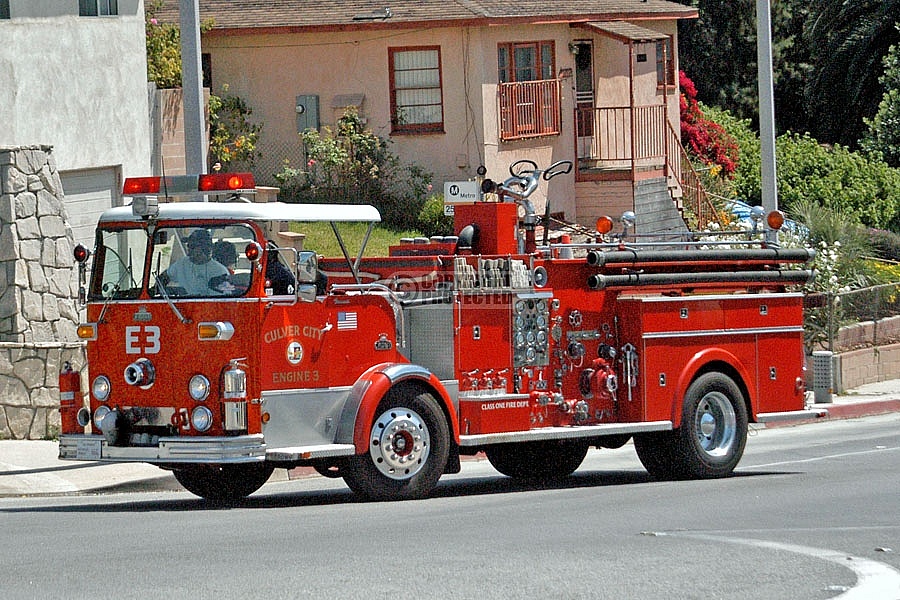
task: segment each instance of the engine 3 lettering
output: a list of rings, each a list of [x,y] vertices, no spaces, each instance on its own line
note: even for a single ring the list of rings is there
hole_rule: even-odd
[[[273,372],[272,376],[274,384],[289,383],[315,382],[319,380],[320,375],[318,370],[304,370],[300,371],[280,372]]]

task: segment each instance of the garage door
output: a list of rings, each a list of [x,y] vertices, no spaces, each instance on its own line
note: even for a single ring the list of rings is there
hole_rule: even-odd
[[[94,232],[99,216],[104,210],[120,204],[118,189],[118,167],[103,168],[61,172],[60,175],[65,195],[65,206],[76,244],[80,243],[89,248],[93,248]]]

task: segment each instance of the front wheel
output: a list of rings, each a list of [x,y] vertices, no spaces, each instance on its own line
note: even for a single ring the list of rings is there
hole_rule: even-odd
[[[251,494],[260,488],[269,478],[274,470],[274,466],[264,462],[254,463],[215,465],[205,465],[174,469],[173,473],[177,481],[190,492],[209,501],[225,503],[236,501]]]
[[[443,473],[449,457],[450,437],[447,421],[441,408],[431,394],[422,392],[410,386],[400,386],[391,389],[378,407],[378,415],[371,425],[368,437],[369,443],[368,452],[352,457],[340,471],[347,484],[354,492],[367,499],[384,500],[401,500],[427,497]]]
[[[748,426],[748,418],[744,397],[739,388],[731,378],[719,372],[710,372],[700,376],[689,386],[684,400],[681,427],[674,431],[636,435],[634,439],[635,448],[642,463],[652,476],[663,479],[702,479],[723,477],[730,474],[741,459],[746,442]]]

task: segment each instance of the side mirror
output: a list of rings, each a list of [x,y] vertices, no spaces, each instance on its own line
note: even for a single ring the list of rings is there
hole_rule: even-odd
[[[318,266],[318,258],[316,253],[311,251],[300,251],[297,260],[298,283],[315,283],[317,278]]]
[[[301,283],[297,287],[297,293],[298,297],[301,302],[315,302],[317,293],[315,284]]]

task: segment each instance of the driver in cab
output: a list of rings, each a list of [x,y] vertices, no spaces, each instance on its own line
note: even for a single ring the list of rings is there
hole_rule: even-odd
[[[167,287],[182,288],[187,296],[198,296],[217,295],[231,293],[234,289],[229,280],[229,269],[211,257],[213,244],[210,233],[204,229],[195,229],[185,241],[186,255],[181,258],[167,268],[164,275]]]

